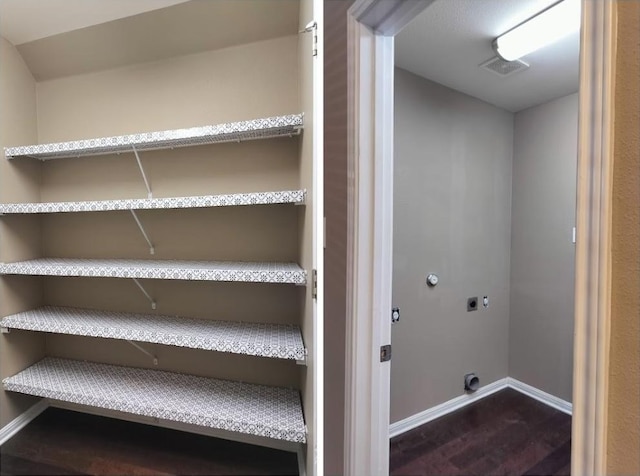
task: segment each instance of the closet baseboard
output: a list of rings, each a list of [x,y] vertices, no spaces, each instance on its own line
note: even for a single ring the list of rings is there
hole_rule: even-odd
[[[482,387],[472,394],[465,394],[457,397],[399,421],[390,425],[389,433],[391,438],[395,437],[424,424],[455,411],[501,390],[507,388],[507,378],[503,378]]]
[[[32,406],[26,411],[19,415],[0,430],[0,445],[4,444],[7,441],[14,436],[28,424],[49,407],[49,402],[45,399],[43,399]]]
[[[572,415],[572,403],[564,400],[518,380],[510,377],[506,378],[508,388],[509,387],[517,391],[566,414]]]

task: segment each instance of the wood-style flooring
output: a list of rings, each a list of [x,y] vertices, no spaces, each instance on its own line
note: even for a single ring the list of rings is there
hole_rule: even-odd
[[[390,472],[392,476],[412,475],[570,475],[571,434],[571,417],[509,388],[485,398],[460,410],[428,423],[392,439],[390,446]]]
[[[58,409],[49,408],[0,448],[0,475],[75,475],[80,474],[103,475],[290,475],[298,474],[297,454],[166,429]]]

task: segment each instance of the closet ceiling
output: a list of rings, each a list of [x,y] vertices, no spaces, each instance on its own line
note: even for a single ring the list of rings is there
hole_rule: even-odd
[[[395,46],[397,66],[431,80],[513,112],[521,110],[577,91],[579,86],[579,33],[575,33],[556,43],[526,56],[521,59],[530,65],[528,69],[503,78],[478,66],[496,55],[490,45],[493,39],[551,5],[558,0],[436,0],[397,36]]]
[[[37,81],[137,64],[296,34],[299,16],[299,0],[219,0],[213,1],[191,0],[46,0],[0,0],[0,34],[16,45],[18,50]],[[31,4],[28,17],[18,5],[23,2]],[[97,12],[87,11],[86,4],[100,6]],[[77,4],[77,9],[69,7],[70,3]]]
[[[18,45],[39,39],[63,33],[162,8],[187,1],[183,0],[81,0],[0,0],[0,30],[3,36],[14,45]]]

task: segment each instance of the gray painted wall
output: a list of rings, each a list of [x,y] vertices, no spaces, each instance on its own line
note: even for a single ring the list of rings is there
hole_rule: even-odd
[[[568,401],[572,399],[574,269],[575,251],[571,231],[575,223],[577,146],[578,94],[573,94],[515,114],[514,141],[511,264],[511,315],[509,337],[509,375],[524,382]]]
[[[395,86],[394,268],[393,283],[393,301],[401,310],[401,321],[392,327],[393,354],[391,377],[391,421],[395,422],[462,394],[464,374],[473,370],[478,373],[483,385],[507,376],[508,366],[510,245],[511,215],[511,183],[513,144],[513,114],[396,68]],[[466,312],[466,297],[489,295],[490,307],[473,312]],[[425,278],[430,271],[440,275],[440,284],[434,288],[427,288]]]

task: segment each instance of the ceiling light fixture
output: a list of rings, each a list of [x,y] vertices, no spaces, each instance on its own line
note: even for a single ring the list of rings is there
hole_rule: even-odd
[[[557,41],[566,36],[580,29],[580,15],[581,9],[580,0],[563,0],[510,30],[494,40],[493,47],[500,57],[508,61],[513,61]]]

